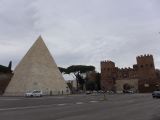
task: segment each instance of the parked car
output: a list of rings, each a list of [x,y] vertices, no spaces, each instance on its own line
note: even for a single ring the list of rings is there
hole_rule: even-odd
[[[41,90],[33,90],[35,91],[27,92],[26,91],[25,96],[28,97],[42,97],[43,95],[43,94]]]
[[[108,90],[110,91],[106,91],[107,94],[114,94],[114,91]]]
[[[98,93],[105,93],[105,91],[101,90],[99,90]]]
[[[153,91],[152,96],[154,98],[160,98],[160,91]]]
[[[132,90],[123,90],[123,93],[129,93],[134,94],[134,91]]]
[[[91,91],[86,91],[86,94],[91,94]]]

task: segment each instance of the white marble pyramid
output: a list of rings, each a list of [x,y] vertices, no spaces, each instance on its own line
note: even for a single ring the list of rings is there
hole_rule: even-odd
[[[37,90],[41,90],[46,94],[52,93],[53,94],[65,94],[69,92],[69,91],[68,87],[57,66],[47,47],[43,41],[41,37],[39,37],[30,49],[17,66],[14,71],[14,75],[6,89],[4,95],[9,96],[20,96],[24,95],[27,91]]]

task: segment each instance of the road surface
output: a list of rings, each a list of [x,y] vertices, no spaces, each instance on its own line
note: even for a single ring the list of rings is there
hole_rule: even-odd
[[[36,98],[13,97],[0,97],[0,120],[160,120],[160,99],[152,99],[151,94],[115,94],[111,95],[106,95],[107,100],[104,100],[103,95],[80,95],[60,96],[56,96]]]

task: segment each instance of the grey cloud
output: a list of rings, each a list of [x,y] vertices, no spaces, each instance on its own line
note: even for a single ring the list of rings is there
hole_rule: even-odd
[[[0,17],[1,15],[0,23],[1,27],[0,31],[1,39],[7,38],[7,39],[11,41],[11,37],[12,37],[14,41],[15,38],[23,38],[26,35],[30,35],[33,30],[35,30],[34,27],[35,18],[34,17],[35,11],[33,7],[32,9],[32,4],[31,0],[25,1],[27,0],[16,0],[12,1],[8,0],[2,0],[0,3]],[[9,35],[9,39],[8,37]],[[17,40],[19,39],[15,39]]]
[[[0,53],[5,58],[0,60],[1,63],[7,64],[8,59],[10,58],[14,60],[16,65],[39,35],[41,34],[54,57],[59,66],[68,66],[72,64],[94,64],[99,70],[99,64],[101,60],[110,59],[116,62],[116,65],[121,67],[130,66],[136,62],[135,57],[141,54],[150,53],[154,55],[157,67],[160,67],[159,60],[160,58],[158,54],[160,52],[158,44],[159,44],[160,34],[158,34],[160,26],[159,22],[160,18],[159,9],[160,2],[157,0],[152,1],[148,0],[136,0],[132,1],[124,0],[119,1],[117,0],[68,0],[33,0],[35,1],[27,0],[16,0],[12,1],[8,0],[0,0],[0,17],[1,15],[0,24],[1,25],[0,32],[0,45],[3,49]]]

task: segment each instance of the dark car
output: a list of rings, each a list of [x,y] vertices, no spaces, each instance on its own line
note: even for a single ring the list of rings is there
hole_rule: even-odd
[[[132,90],[123,90],[123,93],[128,93],[133,94],[135,92]]]
[[[160,98],[160,91],[153,91],[152,96],[154,98]]]

